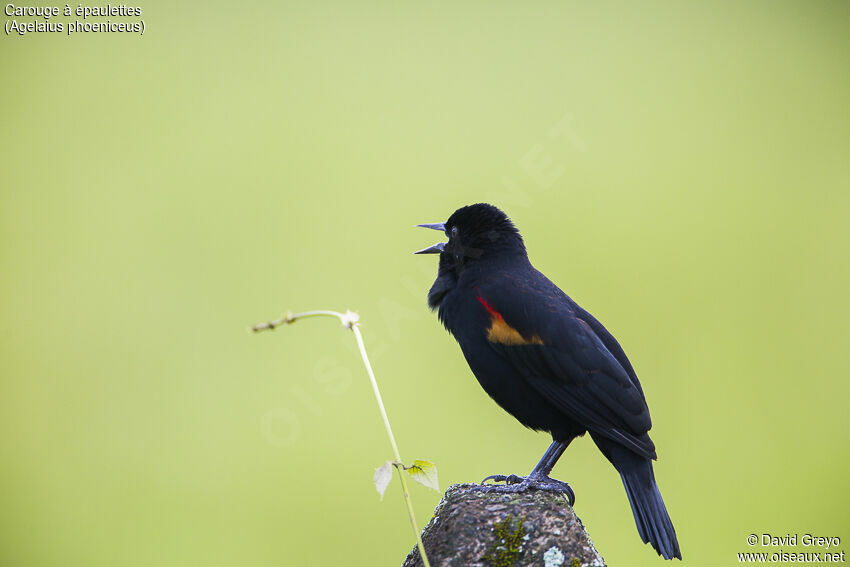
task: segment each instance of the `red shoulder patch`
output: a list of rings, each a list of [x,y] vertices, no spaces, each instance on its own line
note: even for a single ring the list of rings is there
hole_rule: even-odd
[[[480,303],[484,306],[486,310],[490,313],[491,317],[503,319],[502,315],[494,308],[482,297],[480,295],[476,297]]]
[[[490,315],[491,323],[487,331],[487,337],[490,342],[512,346],[534,344],[544,344],[538,335],[535,334],[528,338],[523,337],[518,331],[506,323],[502,315],[490,304],[485,299],[479,295],[477,299],[484,307]]]

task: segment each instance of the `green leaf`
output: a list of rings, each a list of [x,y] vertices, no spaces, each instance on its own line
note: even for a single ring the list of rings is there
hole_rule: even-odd
[[[436,491],[440,491],[439,487],[438,476],[436,465],[428,461],[422,460],[415,460],[411,466],[406,468],[412,479],[421,484]]]
[[[392,474],[393,466],[391,461],[387,461],[376,469],[373,479],[376,489],[379,493],[381,498],[382,499],[386,489],[388,486],[392,478]]]

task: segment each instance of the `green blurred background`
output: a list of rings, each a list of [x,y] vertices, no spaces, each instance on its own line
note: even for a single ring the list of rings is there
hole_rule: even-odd
[[[315,320],[255,337],[246,327],[290,309],[356,309],[404,458],[436,461],[442,486],[532,468],[549,439],[524,429],[487,398],[470,373],[457,347],[424,304],[437,259],[410,255],[437,237],[412,225],[443,220],[458,206],[485,200],[505,208],[523,232],[534,264],[613,330],[638,370],[651,406],[660,458],[655,471],[677,529],[687,565],[732,565],[750,533],[809,533],[850,539],[847,482],[850,472],[848,413],[848,215],[850,211],[850,6],[847,2],[469,3],[142,3],[146,34],[0,36],[2,182],[0,216],[0,560],[3,566],[398,565],[414,543],[396,483],[379,502],[371,474],[391,453],[351,336],[331,320]],[[577,510],[610,565],[659,565],[661,560],[639,540],[619,477],[587,438],[573,444],[553,475],[570,481],[578,494]],[[412,494],[420,523],[426,523],[440,495],[416,485]]]

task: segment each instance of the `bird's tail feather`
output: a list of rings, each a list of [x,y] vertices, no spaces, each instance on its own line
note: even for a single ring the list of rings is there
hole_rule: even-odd
[[[638,458],[620,470],[621,476],[634,516],[639,534],[644,543],[650,543],[657,552],[666,559],[682,558],[675,531],[656,483],[651,460]]]

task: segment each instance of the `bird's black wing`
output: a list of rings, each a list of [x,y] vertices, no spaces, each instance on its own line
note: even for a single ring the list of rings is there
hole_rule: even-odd
[[[605,346],[627,373],[635,386],[640,392],[642,397],[644,396],[642,388],[634,370],[631,364],[621,346],[609,331],[593,316],[570,299],[568,298],[577,317],[586,322],[600,339]]]
[[[540,273],[540,281],[515,281],[513,286],[485,287],[481,292],[491,308],[496,311],[506,324],[530,339],[524,344],[489,341],[493,348],[510,362],[530,385],[569,417],[593,432],[613,440],[648,458],[655,458],[655,448],[647,433],[652,424],[642,390],[636,377],[624,367],[591,323],[581,316],[584,312]],[[617,343],[606,330],[604,338]],[[617,344],[618,354],[626,358]],[[594,318],[593,323],[604,329]]]

